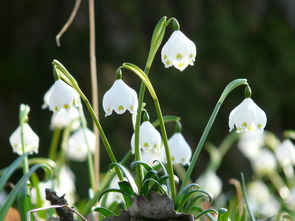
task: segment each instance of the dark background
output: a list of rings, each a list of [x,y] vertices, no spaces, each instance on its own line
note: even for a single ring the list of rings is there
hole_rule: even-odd
[[[122,1],[108,0],[96,1],[97,54],[99,93],[100,99],[113,82],[115,69],[124,62],[131,62],[143,68],[146,60],[151,36],[154,26],[163,15],[176,17],[180,23],[182,31],[196,43],[198,53],[195,64],[180,72],[174,68],[165,69],[158,52],[151,70],[150,77],[158,94],[163,113],[167,115],[179,115],[182,119],[183,133],[191,146],[195,148],[212,110],[226,84],[235,78],[247,78],[253,91],[253,99],[267,113],[268,121],[266,128],[280,136],[283,129],[294,129],[295,92],[294,88],[295,82],[295,1],[291,0],[231,0],[189,0],[185,1],[151,0],[147,1],[129,0]],[[62,47],[58,48],[55,42],[55,36],[67,19],[74,5],[74,1],[48,0],[17,0],[13,1],[1,0],[0,5],[1,46],[0,55],[0,149],[0,168],[6,166],[17,157],[11,150],[8,140],[9,136],[18,125],[18,110],[20,102],[31,106],[30,125],[40,137],[40,156],[46,156],[52,133],[49,129],[51,111],[41,109],[44,94],[53,82],[51,62],[54,58],[60,60],[77,79],[84,92],[90,97],[91,88],[88,49],[88,1],[82,1],[81,7],[73,24],[61,40]],[[100,105],[101,122],[114,148],[115,153],[119,159],[128,151],[132,131],[130,114],[115,115],[105,118]],[[231,110],[243,100],[243,87],[234,91],[225,102],[209,135],[209,140],[218,145],[228,133],[228,116]],[[234,148],[226,157],[218,173],[226,180],[231,177],[239,178],[240,171],[249,169],[248,161]],[[123,80],[138,91],[140,82],[135,76],[125,73]],[[208,156],[203,151],[194,178],[206,164]],[[152,120],[156,118],[151,100],[148,95],[146,101]],[[103,170],[106,170],[109,161],[103,147],[101,161]],[[72,164],[76,170],[86,170],[86,162]],[[168,28],[164,40],[165,42],[172,32],[172,28]],[[169,125],[168,129],[170,136],[174,125]]]

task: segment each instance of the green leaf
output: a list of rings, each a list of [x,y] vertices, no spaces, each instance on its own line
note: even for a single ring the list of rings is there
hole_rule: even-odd
[[[202,210],[201,208],[197,207],[193,207],[192,209],[196,211],[201,212],[199,214],[195,216],[195,220],[196,220],[200,217],[204,215],[206,215],[210,220],[215,221],[217,220],[214,218],[213,217],[210,213],[214,213],[218,214],[218,212],[216,210],[212,209]]]
[[[186,206],[183,210],[185,212],[190,212],[195,205],[196,201],[202,198],[207,198],[207,195],[203,194],[202,194],[198,195],[198,196],[191,199],[189,201]]]
[[[249,206],[247,195],[247,192],[244,178],[244,174],[242,173],[241,172],[242,182],[242,186],[244,198],[246,206],[247,209],[250,216],[250,218],[252,221],[256,221],[255,217],[252,212]]]
[[[203,193],[209,200],[209,202],[212,202],[213,198],[209,193],[204,190],[198,189],[196,190],[192,190],[184,194],[180,202],[179,203],[179,207],[176,207],[180,210],[182,210],[186,202],[190,199],[191,199],[194,194],[199,193]]]
[[[102,192],[98,198],[98,202],[100,201],[104,194],[105,195],[106,193],[113,192],[117,192],[122,194],[125,200],[126,204],[127,207],[131,205],[132,203],[132,196],[130,195],[126,192],[120,189],[110,188],[111,189],[107,189]]]
[[[195,183],[191,183],[193,184],[189,184],[182,189],[180,191],[178,194],[178,195],[175,201],[175,208],[178,208],[179,205],[182,200],[182,199],[184,195],[185,194],[189,191],[191,190],[189,189],[195,188],[200,189],[199,185]]]
[[[23,154],[16,159],[12,164],[3,171],[3,175],[1,176],[0,183],[0,191],[1,193],[3,189],[7,182],[7,181],[13,173],[19,166],[22,162],[24,158],[28,155],[28,153],[24,153],[26,154]]]
[[[131,183],[129,183],[126,181],[122,181],[118,183],[119,186],[121,190],[125,192],[129,195],[130,195],[130,197],[126,197],[124,194],[123,196],[125,200],[127,208],[129,208],[131,206],[132,202],[130,198],[134,196],[135,196],[135,194],[130,184]]]
[[[141,192],[141,194],[146,196],[150,193],[149,188],[151,182],[152,184],[153,186],[154,184],[157,188],[158,189],[159,189],[162,194],[167,194],[166,190],[165,190],[159,182],[152,178],[148,178],[150,179],[147,179],[143,182]]]
[[[116,214],[106,208],[102,207],[96,207],[93,211],[97,212],[104,216],[104,217],[117,216]]]
[[[159,179],[158,175],[156,170],[153,170],[149,171],[149,172],[145,174],[144,180],[151,178],[152,178],[158,181]]]
[[[29,178],[34,172],[40,168],[42,168],[46,171],[51,173],[51,169],[47,165],[41,164],[36,164],[38,165],[34,165],[29,171],[29,172],[22,176],[22,177],[18,182],[11,192],[9,194],[4,205],[3,206],[0,210],[0,220],[4,220],[5,217],[8,210],[11,206],[15,199],[17,195],[24,186]]]
[[[148,164],[142,161],[135,161],[131,163],[130,168],[133,169],[138,165],[142,165],[147,171],[150,171],[154,169]]]
[[[155,28],[152,36],[151,45],[151,49],[153,50],[157,49],[155,47],[159,48],[157,46],[157,42],[159,42],[159,36],[161,39],[161,34],[164,28],[165,31],[166,27],[166,23],[167,17],[165,16],[161,18],[158,22]]]
[[[112,163],[110,166],[110,168],[116,167],[120,169],[123,173],[127,179],[129,183],[133,189],[134,193],[138,193],[138,189],[133,177],[132,176],[128,170],[129,169],[127,169],[122,165],[119,163]]]

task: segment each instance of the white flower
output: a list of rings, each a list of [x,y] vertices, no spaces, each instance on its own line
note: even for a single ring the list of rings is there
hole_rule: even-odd
[[[257,156],[251,160],[252,166],[254,170],[257,174],[263,175],[270,174],[276,169],[276,161],[275,157],[273,153],[266,149],[262,149]]]
[[[295,147],[293,143],[289,140],[284,140],[281,145],[276,149],[275,153],[278,160],[281,165],[284,166],[295,165]]]
[[[51,94],[53,89],[53,84],[44,95],[43,100],[44,103],[43,104],[41,108],[43,109],[47,109],[45,108],[49,107],[49,103]]]
[[[173,66],[181,71],[182,71],[189,65],[193,65],[196,55],[196,47],[193,41],[192,41],[188,38],[179,30],[178,31],[174,31],[168,40],[163,47],[161,53],[161,57],[162,61],[166,68]]]
[[[161,136],[160,134],[149,121],[144,121],[141,125],[139,131],[139,147],[143,149],[145,151],[149,151],[154,150],[152,151],[159,152],[161,149]],[[131,140],[132,153],[134,154],[135,152],[135,133],[133,133]]]
[[[280,205],[271,194],[269,190],[265,184],[263,182],[259,181],[254,181],[248,185],[248,191],[249,205],[251,209],[254,213],[264,215],[262,216],[270,217],[278,213],[279,209],[280,209]]]
[[[61,195],[66,194],[65,198],[71,206],[75,201],[75,190],[76,192],[75,183],[75,176],[74,174],[69,167],[65,166],[63,166],[60,170],[56,177],[56,179],[47,181],[45,182],[39,182],[38,185],[40,191],[41,197],[44,201],[42,206],[48,206],[50,205],[49,201],[45,200],[45,189],[47,188],[52,189],[57,192],[58,195]],[[37,192],[35,188],[31,188],[31,195],[32,203],[35,204],[37,203]]]
[[[259,153],[262,148],[262,146],[264,142],[264,135],[263,133],[253,132],[251,133],[243,133],[241,134],[240,139],[238,145],[239,150],[248,158],[251,159],[255,158]]]
[[[25,146],[24,149],[26,154],[27,152],[31,154],[36,153],[38,153],[39,143],[39,137],[38,137],[27,123],[25,123],[23,127],[24,138],[24,142]],[[20,155],[24,154],[23,153],[23,151],[21,139],[21,127],[19,126],[12,134],[9,139],[9,141],[12,147],[13,151],[14,152]]]
[[[50,110],[54,111],[58,111],[61,109],[69,110],[69,108],[73,106],[77,106],[80,102],[78,93],[70,86],[63,81],[59,79],[53,84],[51,94],[50,92],[49,106]]]
[[[215,197],[216,197],[221,193],[222,187],[222,183],[221,179],[217,176],[215,172],[210,171],[203,174],[197,179],[196,183],[203,189],[204,189],[210,193]]]
[[[294,211],[295,209],[295,187],[294,187],[290,190],[290,194],[287,200],[286,201],[289,208],[290,209]]]
[[[106,206],[109,207],[112,203],[116,201],[118,203],[124,202],[123,201],[124,199],[121,193],[115,192],[109,192],[106,197]],[[115,177],[111,180],[109,187],[110,188],[119,189],[119,184],[118,186],[119,180],[117,176],[113,176]]]
[[[160,152],[156,152],[152,150],[147,152],[146,151],[142,151],[142,161],[150,165],[153,165],[153,162],[156,160],[163,162],[163,163],[166,162],[165,149],[162,147]]]
[[[263,132],[265,126],[267,121],[267,118],[265,113],[262,109],[257,106],[251,98],[245,98],[242,103],[232,110],[229,116],[229,123],[230,131],[234,129],[235,126],[237,130],[237,134],[243,131],[256,131]]]
[[[191,149],[189,145],[186,141],[181,133],[174,133],[173,135],[168,141],[169,146],[171,154],[172,162],[176,164],[181,164],[186,165],[190,164],[190,160],[192,155],[192,153]]]
[[[84,161],[87,157],[88,149],[88,145],[91,152],[94,152],[95,148],[95,143],[96,141],[94,133],[87,128],[86,127],[85,132],[86,138],[84,135],[84,130],[82,127],[72,134],[68,141],[67,149],[66,150],[66,154],[69,159],[77,161]]]
[[[78,121],[79,117],[79,112],[77,108],[73,107],[72,107],[67,111],[63,109],[62,109],[57,112],[54,112],[51,119],[51,125],[50,127],[54,129],[58,128],[62,128],[66,127],[71,123],[73,123],[72,128],[73,130],[77,129],[80,125],[80,121]],[[76,122],[72,122],[75,121],[76,119]]]
[[[107,91],[103,97],[103,108],[105,112],[105,116],[108,116],[112,114],[113,110],[118,114],[123,114],[128,109],[130,113],[135,114],[137,110],[138,106],[138,99],[136,91],[128,86],[129,85],[125,84],[123,80],[119,79],[114,82],[114,83],[111,88]]]

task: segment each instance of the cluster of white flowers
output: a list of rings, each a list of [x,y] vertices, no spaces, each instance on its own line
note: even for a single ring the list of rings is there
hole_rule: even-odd
[[[280,205],[273,196],[270,192],[266,185],[263,182],[259,181],[254,181],[248,185],[248,195],[249,205],[251,209],[254,213],[260,214],[266,218],[275,215],[279,212],[280,208]]]

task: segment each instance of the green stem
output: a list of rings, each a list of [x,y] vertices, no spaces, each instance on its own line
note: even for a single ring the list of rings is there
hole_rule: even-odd
[[[61,129],[59,128],[55,128],[53,134],[52,140],[51,142],[49,154],[49,158],[52,160],[55,160],[56,159],[56,155],[58,144],[60,137],[61,133]]]
[[[28,118],[28,114],[30,109],[28,105],[21,104],[20,106],[19,115],[20,132],[21,136],[21,142],[23,154],[25,153],[25,144],[24,129],[24,125]],[[26,175],[29,171],[29,167],[28,158],[29,157],[25,156],[23,166],[23,174]],[[29,190],[26,185],[25,189],[27,195],[28,194],[29,196]],[[30,181],[28,180],[27,184],[29,184]]]
[[[107,138],[99,121],[89,101],[79,87],[76,81],[72,76],[61,63],[56,60],[53,61],[53,66],[54,66],[60,70],[62,76],[61,77],[66,81],[70,83],[72,87],[76,90],[86,105],[87,108],[99,132],[99,134],[105,147],[107,152],[110,159],[113,163],[118,163]],[[118,168],[116,168],[116,172],[120,181],[123,181],[123,176],[121,172]]]
[[[278,171],[272,171],[272,172],[267,175],[267,176],[276,188],[281,198],[285,200],[288,198],[289,194],[289,190],[287,186],[285,184],[281,177],[277,172]]]
[[[242,182],[242,187],[243,191],[244,199],[246,206],[248,212],[250,216],[250,220],[252,221],[256,221],[255,217],[252,212],[249,205],[247,192],[244,178],[244,174],[242,173],[241,172]]]
[[[174,180],[174,175],[173,166],[171,158],[170,149],[168,144],[168,140],[165,126],[163,117],[158,99],[154,99],[154,102],[157,114],[159,120],[162,137],[165,149],[166,156],[167,162],[167,169],[169,176],[169,180],[171,191],[171,193],[173,201],[175,201],[176,197],[176,188]]]
[[[213,124],[221,106],[228,94],[237,87],[243,85],[248,85],[247,80],[245,79],[238,79],[229,83],[224,90],[219,99],[213,111],[205,128],[192,158],[191,163],[186,173],[186,175],[181,187],[181,189],[187,185],[188,181],[190,178],[193,170],[195,166],[199,155],[201,151],[205,141]]]
[[[80,106],[79,109],[80,119],[82,124],[83,134],[87,147],[87,154],[88,170],[90,179],[90,183],[92,191],[94,192],[96,189],[97,188],[95,183],[95,179],[94,164],[93,157],[90,148],[86,133],[86,127],[87,129],[86,121],[82,108],[82,106]]]

